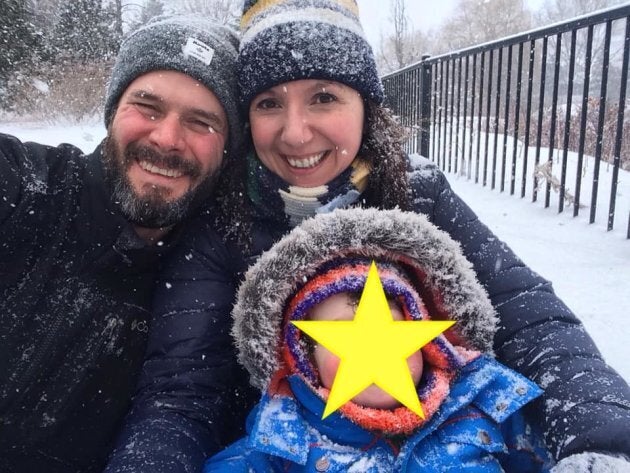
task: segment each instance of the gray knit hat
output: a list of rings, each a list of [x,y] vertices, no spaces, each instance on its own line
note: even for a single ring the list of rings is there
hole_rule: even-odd
[[[257,0],[245,0],[241,24],[241,40],[238,63],[238,69],[241,104],[245,109],[258,93],[283,82],[302,79],[316,79],[333,80],[347,85],[360,92],[363,98],[381,103],[384,96],[372,49],[365,37],[359,19],[358,7],[355,0],[287,0],[279,1]]]
[[[160,17],[135,31],[123,41],[114,66],[109,84],[105,105],[105,125],[109,126],[113,117],[120,97],[131,82],[143,74],[157,70],[172,70],[184,73],[199,81],[215,94],[224,108],[229,123],[229,138],[226,148],[230,150],[238,149],[243,137],[242,122],[238,108],[235,65],[238,47],[238,38],[235,31],[228,27],[209,20],[190,16],[174,16],[170,17]]]

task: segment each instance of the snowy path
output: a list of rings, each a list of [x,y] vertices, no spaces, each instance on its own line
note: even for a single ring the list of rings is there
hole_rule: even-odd
[[[482,220],[528,264],[540,274],[553,282],[556,292],[584,323],[608,363],[630,381],[630,241],[625,238],[623,220],[617,224],[618,228],[613,233],[606,232],[602,215],[594,225],[588,225],[585,214],[573,219],[571,212],[558,215],[555,209],[545,209],[526,198],[522,199],[487,189],[454,175],[449,175],[449,181],[458,194],[472,207]],[[630,196],[621,196],[627,200]]]

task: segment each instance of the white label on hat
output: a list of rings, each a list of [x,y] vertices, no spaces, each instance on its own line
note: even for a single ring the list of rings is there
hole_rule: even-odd
[[[187,43],[183,46],[182,51],[186,57],[191,56],[201,61],[206,65],[210,65],[213,58],[215,52],[213,48],[195,38],[188,38]]]

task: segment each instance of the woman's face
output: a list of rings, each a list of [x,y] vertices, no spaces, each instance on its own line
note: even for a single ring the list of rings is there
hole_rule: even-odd
[[[302,187],[316,187],[326,184],[343,172],[355,158],[361,145],[364,120],[364,107],[362,98],[357,91],[338,82],[311,79],[288,82],[275,86],[256,96],[250,104],[249,117],[253,141],[258,157],[268,169],[291,185]]]

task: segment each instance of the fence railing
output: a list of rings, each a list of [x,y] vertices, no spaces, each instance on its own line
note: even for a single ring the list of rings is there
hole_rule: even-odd
[[[576,217],[582,208],[590,208],[589,222],[595,221],[599,195],[609,196],[607,229],[613,229],[620,169],[630,171],[630,124],[625,121],[630,41],[630,3],[488,43],[435,57],[425,56],[417,63],[383,77],[387,104],[411,132],[406,151],[420,154],[433,160],[445,171],[458,173],[483,184],[524,197],[529,193],[535,202],[544,190],[544,206],[557,205],[560,213],[570,204]],[[630,238],[630,210],[626,237]]]

